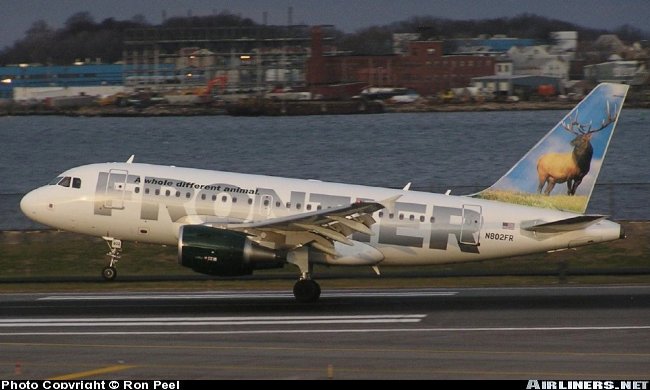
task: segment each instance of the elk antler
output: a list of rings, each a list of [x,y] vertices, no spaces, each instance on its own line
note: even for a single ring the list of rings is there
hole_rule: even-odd
[[[576,110],[575,116],[569,119],[571,119],[569,123],[564,122],[563,120],[562,125],[562,127],[566,130],[573,134],[578,135],[579,135],[583,134],[582,130],[582,126],[578,121],[579,110]]]
[[[591,126],[591,122],[589,123],[589,127],[586,131],[583,128],[584,134],[588,134],[597,132],[602,130],[608,126],[616,120],[617,105],[615,105],[613,116],[610,110],[610,105],[608,100],[607,103],[606,118],[602,120],[600,127],[596,129],[592,129]]]
[[[608,126],[616,120],[617,105],[616,104],[613,114],[610,110],[610,106],[609,101],[607,101],[606,118],[602,120],[600,127],[596,128],[597,129],[592,128],[592,121],[587,124],[581,124],[578,120],[578,112],[576,109],[576,113],[569,123],[563,122],[562,123],[563,128],[568,131],[576,135],[584,135],[594,133],[602,130]]]

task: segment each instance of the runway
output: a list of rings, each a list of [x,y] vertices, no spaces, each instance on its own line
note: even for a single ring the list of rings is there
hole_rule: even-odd
[[[648,379],[650,363],[650,286],[602,286],[594,287],[575,287],[360,290],[324,290],[317,304],[297,304],[290,293],[282,291],[134,292],[46,294],[7,294],[0,296],[0,378],[26,379],[64,378],[69,379],[328,379]]]

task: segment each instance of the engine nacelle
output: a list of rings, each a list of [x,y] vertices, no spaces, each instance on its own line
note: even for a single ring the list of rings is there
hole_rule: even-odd
[[[211,275],[224,276],[239,276],[252,274],[253,270],[260,269],[283,268],[284,260],[278,258],[278,254],[272,250],[261,246],[254,242],[246,235],[242,233],[200,225],[184,225],[180,229],[178,248],[178,263],[197,272]]]

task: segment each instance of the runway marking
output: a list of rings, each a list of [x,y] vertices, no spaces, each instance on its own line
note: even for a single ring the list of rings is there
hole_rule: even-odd
[[[635,330],[650,330],[650,325],[645,326],[593,326],[571,327],[495,327],[473,328],[390,328],[342,329],[285,329],[251,330],[211,331],[91,331],[83,332],[79,331],[67,332],[1,332],[0,336],[41,336],[102,335],[257,335],[280,334],[354,333],[383,333],[418,332],[422,333],[441,332],[447,332],[451,333],[458,332],[527,332],[570,331],[612,331]]]
[[[71,380],[85,378],[103,374],[111,373],[137,367],[132,365],[125,365],[117,365],[109,366],[92,370],[68,374],[60,376],[49,378],[51,380]]]
[[[417,367],[401,368],[359,367],[335,365],[335,373],[362,374],[366,373],[374,375],[371,379],[377,379],[376,373],[403,374],[453,374],[466,376],[475,375],[498,377],[502,379],[506,375],[519,380],[522,376],[531,377],[552,377],[572,379],[584,377],[586,378],[603,377],[614,379],[626,379],[643,377],[647,375],[646,371],[634,372],[604,372],[600,370],[592,372],[586,371],[577,372],[573,370],[567,371],[553,371],[497,370],[493,368],[489,370],[475,369],[477,370],[448,369],[433,367],[415,368]],[[200,364],[176,364],[172,365],[149,363],[132,367],[149,370],[154,369],[160,372],[168,374],[174,370],[183,372],[185,376],[197,371],[202,375],[207,369],[217,372],[226,371],[242,371],[250,374],[251,365]],[[269,371],[273,373],[281,373],[285,372],[294,373],[322,373],[325,379],[327,367],[323,365],[311,367],[297,367],[256,365],[255,370]],[[58,364],[32,364],[31,367],[48,368],[59,368]],[[298,376],[292,376],[285,378],[280,378],[274,375],[271,379],[309,379]],[[345,379],[338,375],[334,378]],[[351,379],[362,379],[355,376]]]
[[[605,377],[609,379],[617,379],[644,378],[647,373],[604,373],[600,371],[591,372],[559,371],[543,371],[487,370],[457,370],[432,367],[420,368],[411,367],[407,368],[386,368],[364,367],[336,366],[334,370],[336,374],[369,374],[373,376],[369,379],[376,379],[376,373],[393,374],[433,374],[476,375],[494,377],[502,380],[505,375],[519,379],[523,377],[557,377],[571,379],[578,377]],[[157,369],[167,372],[171,370],[181,370],[185,373],[200,370],[207,370],[236,372],[240,371],[244,374],[251,373],[251,365],[224,365],[220,364],[210,365],[168,365],[148,364],[140,367],[148,369]],[[327,366],[312,367],[274,366],[256,365],[254,370],[267,371],[273,374],[294,373],[320,373],[324,378],[327,374]],[[298,376],[290,376],[288,379],[309,379]],[[270,379],[287,379],[273,376]],[[356,377],[340,379],[360,379]],[[335,374],[335,378],[341,377]],[[323,379],[318,377],[312,379]]]
[[[229,293],[208,293],[186,294],[149,294],[145,295],[135,294],[79,295],[56,295],[36,298],[39,301],[92,301],[147,300],[166,300],[177,299],[181,300],[195,299],[199,300],[206,299],[218,299],[285,298],[293,298],[292,293],[278,292]],[[392,290],[382,291],[361,291],[348,290],[344,291],[337,291],[323,292],[321,298],[346,297],[356,298],[363,297],[444,297],[457,295],[458,291],[396,291]]]
[[[131,317],[119,318],[93,318],[43,319],[39,318],[31,319],[0,319],[0,328],[51,327],[99,327],[108,326],[112,327],[159,326],[217,326],[240,325],[281,325],[346,324],[399,323],[418,323],[427,316],[423,314],[406,314],[402,315],[364,315],[342,316],[270,316],[248,317],[169,317],[135,318]]]
[[[36,342],[0,342],[0,346],[25,348],[23,347],[80,348],[105,349],[150,349],[155,350],[166,349],[175,350],[179,349],[188,350],[213,350],[218,351],[229,350],[246,351],[250,350],[255,351],[327,352],[350,353],[354,352],[371,353],[401,353],[406,352],[416,354],[427,354],[440,355],[444,354],[493,355],[523,355],[572,356],[640,357],[644,358],[650,357],[650,353],[614,352],[607,352],[587,351],[583,352],[554,350],[550,351],[535,350],[529,351],[505,350],[438,349],[418,348],[364,347],[355,348],[337,347],[324,347],[315,345],[310,347],[297,347],[285,344],[281,346],[243,345],[186,345],[182,344],[164,345],[138,344],[96,344]],[[7,362],[0,360],[0,364],[11,365],[12,361]]]

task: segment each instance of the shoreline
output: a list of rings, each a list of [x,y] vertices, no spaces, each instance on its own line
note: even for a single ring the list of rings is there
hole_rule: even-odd
[[[239,112],[234,115],[255,116],[286,116],[364,114],[385,113],[418,113],[441,112],[475,112],[508,111],[571,110],[577,103],[572,101],[532,102],[528,101],[512,102],[458,103],[433,104],[425,103],[399,104],[381,104],[381,109],[376,108],[379,103],[372,110],[366,109],[366,105],[353,100],[349,103],[337,101],[331,102],[323,101],[303,102],[270,102],[263,107],[267,110],[260,110],[256,106],[248,112]],[[227,107],[206,105],[189,106],[167,105],[154,105],[147,107],[140,107],[90,106],[75,108],[51,108],[40,106],[24,106],[13,104],[0,107],[0,116],[35,116],[106,117],[154,117],[177,116],[202,116],[233,115]],[[624,108],[633,108],[650,109],[650,103],[631,103],[627,102]]]

